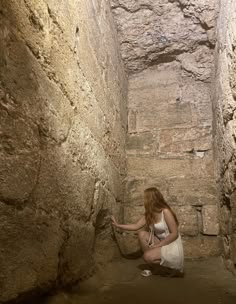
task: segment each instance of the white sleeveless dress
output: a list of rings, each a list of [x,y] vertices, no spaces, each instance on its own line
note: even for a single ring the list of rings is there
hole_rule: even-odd
[[[160,265],[171,268],[179,270],[182,272],[184,267],[184,255],[182,242],[180,233],[178,237],[175,241],[174,241],[167,245],[161,247],[161,260]],[[152,226],[150,226],[151,231],[150,234],[150,241],[153,242],[154,236],[155,235],[158,239],[162,240],[166,238],[170,233],[167,225],[165,220],[163,210],[161,216],[161,221],[157,223],[156,223]]]

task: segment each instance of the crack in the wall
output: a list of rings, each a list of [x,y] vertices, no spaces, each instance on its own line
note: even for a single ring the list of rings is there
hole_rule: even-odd
[[[47,7],[48,13],[52,21],[57,27],[60,31],[62,33],[64,32],[62,28],[57,20],[56,16],[54,15],[48,4],[47,3]]]
[[[145,4],[140,4],[140,6],[136,9],[131,9],[127,7],[123,4],[120,3],[119,5],[111,5],[112,10],[121,9],[122,9],[127,12],[130,13],[135,13],[140,11],[141,10],[149,10],[153,12],[153,7],[151,5]]]

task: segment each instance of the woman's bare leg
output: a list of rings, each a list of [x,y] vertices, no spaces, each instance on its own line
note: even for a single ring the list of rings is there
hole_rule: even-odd
[[[139,231],[138,235],[140,244],[143,251],[144,252],[145,252],[150,249],[148,242],[149,241],[150,233],[146,231]],[[154,239],[154,245],[158,244],[160,242],[155,236]]]
[[[140,244],[141,247],[143,252],[144,252],[149,249],[148,241],[149,239],[149,232],[145,231],[139,231],[138,234],[138,236]]]
[[[159,247],[155,248],[153,248],[146,250],[143,257],[146,263],[151,264],[159,264],[161,260],[161,248]]]

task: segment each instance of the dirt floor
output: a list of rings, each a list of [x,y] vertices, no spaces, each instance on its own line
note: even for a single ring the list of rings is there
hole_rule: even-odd
[[[155,275],[145,278],[140,276],[142,260],[120,260],[106,266],[95,276],[84,282],[68,293],[62,292],[50,297],[42,299],[39,304],[106,304],[110,303],[115,304],[135,304],[148,303],[175,304],[236,304],[236,278],[230,272],[226,271],[220,258],[210,258],[212,259],[193,261],[186,261],[185,266],[185,276],[182,278],[174,278],[161,275]]]

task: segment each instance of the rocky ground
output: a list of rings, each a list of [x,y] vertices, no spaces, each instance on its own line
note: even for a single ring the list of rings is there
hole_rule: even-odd
[[[108,265],[102,269],[93,277],[79,285],[69,292],[64,291],[52,296],[39,300],[38,304],[90,304],[94,303],[98,304],[115,303],[136,303],[134,304],[145,303],[180,304],[232,304],[236,303],[236,279],[230,272],[226,271],[220,258],[213,258],[201,260],[190,260],[186,261],[184,278],[174,278],[158,275],[154,275],[147,278],[140,277],[140,268],[143,260],[120,260]]]

